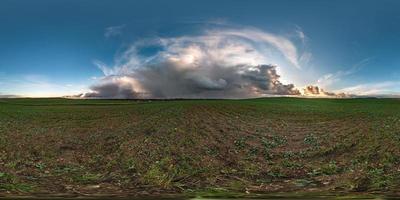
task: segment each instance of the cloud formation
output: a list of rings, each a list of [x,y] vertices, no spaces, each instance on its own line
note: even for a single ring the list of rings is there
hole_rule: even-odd
[[[303,31],[303,29],[299,26],[296,25],[296,29],[295,32],[300,40],[301,40],[303,44],[306,44],[309,39],[305,34]]]
[[[355,86],[348,87],[338,90],[341,92],[356,94],[359,96],[376,96],[380,97],[391,96],[398,96],[400,95],[400,91],[397,90],[397,91],[392,88],[399,88],[400,86],[400,82],[398,81],[384,81],[386,82],[371,83],[355,85]]]
[[[281,83],[275,66],[266,63],[271,63],[272,57],[278,54],[294,67],[300,68],[300,57],[296,46],[287,38],[255,29],[228,29],[224,30],[213,30],[207,31],[200,35],[168,38],[158,38],[153,40],[139,41],[132,46],[117,59],[114,66],[110,67],[96,60],[95,64],[103,71],[104,76],[95,84],[90,87],[91,92],[86,93],[84,97],[109,98],[239,98],[258,97],[268,95],[297,95],[301,93],[291,84],[285,84]]]
[[[353,95],[342,93],[344,92],[340,93],[328,92],[321,88],[320,87],[311,85],[306,87],[303,90],[303,95],[307,97],[314,97],[331,98],[343,98],[352,97]]]
[[[215,66],[207,68],[187,69],[182,69],[180,65],[173,62],[161,63],[141,69],[136,70],[134,74],[118,76],[106,76],[97,84],[91,87],[92,92],[85,94],[85,97],[112,98],[242,98],[257,97],[270,94],[283,95],[297,95],[301,93],[291,84],[286,85],[279,82],[279,75],[276,73],[275,66],[267,65],[248,66],[244,65],[232,66],[229,67]]]
[[[125,27],[125,25],[120,25],[118,26],[112,26],[108,27],[105,29],[104,36],[107,38],[120,35],[122,34],[122,31]]]
[[[21,96],[15,95],[1,94],[0,92],[0,99],[4,98],[2,99],[9,98],[17,98]]]
[[[362,69],[362,67],[368,63],[372,58],[366,58],[357,63],[347,70],[341,70],[334,73],[325,74],[317,80],[317,84],[320,86],[324,87],[328,87],[332,86],[341,81],[342,81],[342,79],[350,75],[354,74]]]
[[[86,83],[78,82],[76,79],[73,84],[52,80],[50,77],[38,74],[10,75],[0,76],[0,97],[7,97],[11,98],[16,97],[59,97],[67,95],[73,95],[78,93],[82,93],[88,90]]]

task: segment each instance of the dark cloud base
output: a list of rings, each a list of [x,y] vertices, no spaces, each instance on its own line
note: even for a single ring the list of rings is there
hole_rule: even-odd
[[[280,76],[276,73],[276,67],[271,65],[265,65],[249,66],[245,65],[231,66],[216,66],[203,68],[199,67],[193,68],[181,68],[173,62],[165,62],[140,68],[130,74],[105,76],[101,81],[90,88],[93,91],[83,95],[83,97],[90,98],[109,98],[132,99],[152,98],[156,99],[185,98],[249,98],[260,97],[268,95],[300,95],[300,92],[295,88],[293,84],[282,84],[279,80]]]

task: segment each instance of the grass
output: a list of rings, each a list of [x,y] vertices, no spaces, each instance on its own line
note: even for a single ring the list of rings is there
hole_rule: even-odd
[[[398,192],[400,185],[400,100],[392,99],[324,99],[270,98],[245,100],[180,100],[158,101],[108,100],[30,99],[0,99],[0,194],[38,193],[128,193],[145,191],[151,193],[191,193],[197,191],[233,191],[237,192],[306,191],[310,190],[326,192],[339,191],[343,192],[362,191]]]

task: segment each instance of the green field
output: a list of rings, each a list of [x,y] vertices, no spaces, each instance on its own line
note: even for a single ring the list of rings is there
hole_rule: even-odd
[[[28,99],[0,99],[0,195],[53,194],[150,194],[208,192],[232,192],[249,193],[306,191],[321,192],[400,192],[400,100],[390,99],[324,99],[269,98],[246,100],[187,100],[153,101],[110,100]]]

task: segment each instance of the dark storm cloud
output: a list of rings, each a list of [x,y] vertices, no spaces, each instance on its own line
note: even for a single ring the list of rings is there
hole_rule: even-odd
[[[130,75],[116,76],[107,76],[97,84],[91,87],[92,92],[86,94],[85,97],[112,98],[241,98],[258,97],[266,95],[300,95],[299,91],[291,84],[282,84],[279,80],[279,75],[276,73],[275,66],[268,65],[246,66],[237,66],[225,67],[215,66],[206,70],[196,69],[181,69],[172,63],[159,63],[159,64],[141,69]]]
[[[155,41],[138,43],[134,45],[118,58],[115,66],[109,67],[100,62],[95,62],[105,75],[98,82],[90,87],[91,92],[86,93],[83,97],[108,98],[241,98],[258,97],[270,95],[297,95],[301,93],[291,84],[284,84],[280,82],[276,67],[272,65],[264,64],[270,58],[268,52],[274,49],[282,54],[294,67],[298,68],[297,53],[295,46],[288,40],[282,37],[251,29],[242,31],[218,31],[208,32],[204,35],[190,37],[166,38],[160,38]],[[158,46],[160,51],[151,56],[143,56],[139,52],[148,46]]]

